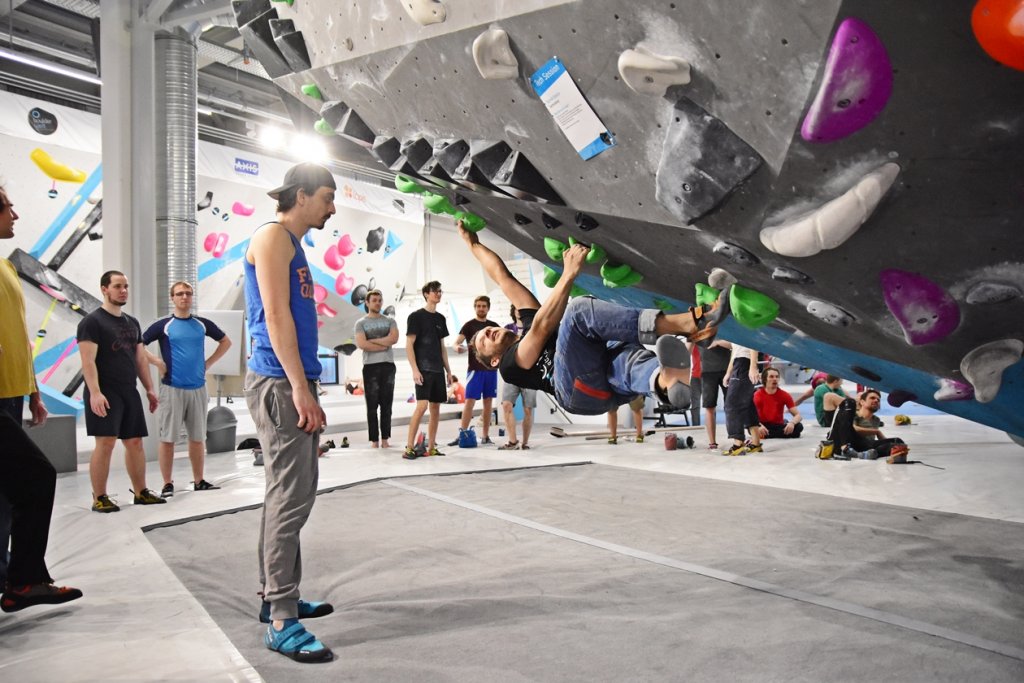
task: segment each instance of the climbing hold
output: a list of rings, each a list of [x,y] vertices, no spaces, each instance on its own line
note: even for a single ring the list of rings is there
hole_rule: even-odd
[[[375,134],[355,111],[356,110],[350,108],[342,117],[340,121],[334,128],[335,134],[348,140],[366,149],[371,149],[375,141]]]
[[[235,201],[232,206],[232,213],[247,217],[252,215],[255,211],[255,207],[238,201]]]
[[[755,255],[741,246],[731,243],[722,241],[717,243],[713,248],[713,253],[723,256],[736,264],[747,266],[752,266],[757,264],[761,261]]]
[[[343,256],[349,256],[355,250],[356,246],[349,234],[345,234],[338,240],[337,247],[338,253]]]
[[[330,318],[336,317],[337,311],[333,309],[325,303],[316,303],[315,307],[318,315]]]
[[[370,150],[372,156],[387,167],[392,168],[399,161],[402,156],[401,149],[401,143],[397,138],[381,135],[377,135]],[[398,172],[408,175],[414,175],[414,173],[402,170]]]
[[[675,309],[675,307],[672,303],[660,298],[654,298],[652,302],[655,307],[663,312],[669,312]]]
[[[906,426],[912,424],[911,418],[907,415],[903,414],[896,414],[893,418],[895,425],[900,426]]]
[[[563,253],[568,247],[565,243],[550,237],[544,237],[544,246],[545,252],[550,259],[554,261],[561,261]]]
[[[47,176],[53,180],[77,183],[81,183],[85,181],[87,177],[86,172],[72,168],[53,159],[50,154],[40,148],[34,148],[30,154],[30,158]]]
[[[326,266],[333,270],[341,270],[345,264],[345,260],[339,252],[337,244],[331,244],[325,251],[323,259]]]
[[[264,2],[237,2],[232,4],[236,19],[236,24],[246,47],[262,66],[271,78],[278,78],[292,74],[294,70],[284,56],[275,40],[268,21],[277,20],[277,9],[267,9],[268,4]]]
[[[813,284],[813,279],[805,273],[789,267],[775,267],[771,275],[772,279],[779,281],[797,284]]]
[[[697,306],[710,305],[717,301],[721,290],[715,288],[703,283],[696,283],[695,288],[695,302]]]
[[[300,87],[301,92],[308,97],[318,100],[324,100],[323,96],[317,85],[313,83],[305,84]]]
[[[294,73],[308,70],[312,67],[302,32],[295,29],[294,21],[287,19],[269,19],[269,26],[274,42]]]
[[[499,29],[490,29],[477,36],[472,45],[473,58],[480,75],[485,79],[510,79],[517,78],[519,73],[518,61],[512,51],[506,31]]]
[[[731,313],[734,319],[742,325],[750,329],[757,329],[772,322],[777,317],[779,310],[778,302],[763,294],[735,283],[729,290],[729,298]]]
[[[939,389],[933,394],[933,398],[937,401],[967,400],[974,397],[974,389],[970,384],[953,379],[944,378],[939,380]]]
[[[559,227],[562,223],[561,221],[554,217],[546,213],[542,213],[542,221],[546,229],[555,229]]]
[[[570,291],[570,298],[574,298],[580,296],[585,296],[589,295],[589,292],[578,285],[574,284]]]
[[[916,401],[917,397],[915,393],[900,389],[896,389],[888,394],[887,401],[892,407],[899,407],[909,401]],[[899,424],[898,419],[896,424]]]
[[[367,286],[360,284],[353,289],[350,297],[350,301],[352,305],[357,307],[362,305],[366,298],[367,292],[369,291]]]
[[[491,179],[492,183],[498,188],[516,198],[528,201],[564,205],[564,202],[543,176],[521,152],[515,151],[509,156]]]
[[[986,343],[974,349],[963,358],[960,365],[961,374],[973,385],[976,400],[982,403],[991,402],[999,392],[1004,371],[1019,361],[1024,353],[1024,342],[1018,339],[1010,338]]]
[[[603,263],[606,259],[607,255],[604,249],[595,243],[583,243],[570,236],[569,241],[570,246],[579,243],[590,248],[585,260],[586,263],[593,264]]]
[[[212,191],[206,191],[204,198],[197,203],[197,211],[201,211],[209,208],[212,203],[213,193]]]
[[[470,232],[478,232],[487,226],[486,220],[476,214],[470,212],[456,211],[454,216],[457,221],[462,221],[463,227]]]
[[[966,302],[969,304],[983,304],[1000,303],[1021,296],[1021,290],[1016,286],[1009,284],[993,282],[980,282],[971,287],[966,296]]]
[[[332,131],[338,128],[344,116],[350,111],[350,107],[344,102],[335,100],[326,102],[321,107],[319,111],[321,120],[325,121]]]
[[[957,303],[944,289],[921,275],[895,269],[885,269],[880,274],[880,280],[886,305],[903,328],[905,339],[909,344],[920,345],[939,341],[954,331],[960,323],[960,313]]]
[[[881,381],[881,376],[870,370],[861,366],[855,365],[851,366],[851,370],[855,373],[871,381],[876,382]]]
[[[432,213],[454,214],[456,211],[455,207],[451,204],[449,199],[443,195],[431,193],[426,193],[423,197],[423,204],[426,209]]]
[[[340,272],[335,281],[335,290],[337,294],[343,296],[350,292],[354,285],[354,279],[351,277]]]
[[[469,199],[460,193],[456,192],[452,201],[455,206],[462,206],[470,203]]]
[[[386,259],[398,249],[404,242],[398,238],[392,230],[388,234],[386,243],[384,249],[384,258]]]
[[[830,303],[817,300],[812,300],[806,305],[806,310],[811,314],[823,321],[831,325],[842,327],[849,327],[855,320],[854,316],[841,308]]]
[[[711,270],[708,277],[708,284],[711,287],[720,291],[727,289],[737,282],[737,278],[727,271],[721,268],[716,267]]]
[[[547,288],[553,288],[557,283],[561,274],[547,266],[544,266],[543,282]]]
[[[616,281],[605,279],[603,281],[604,286],[610,288],[616,288],[629,287],[637,284],[643,279],[642,275],[634,271],[630,270],[630,272],[620,279]]]
[[[761,229],[760,238],[765,247],[777,254],[794,257],[804,257],[814,255],[825,249],[832,249],[841,245],[859,229],[870,216],[893,183],[900,170],[898,165],[890,162],[867,174],[851,189],[815,210],[796,219]]]
[[[439,161],[454,181],[469,189],[488,195],[506,198],[510,195],[496,186],[492,179],[500,170],[512,152],[511,147],[503,141],[475,140],[470,143],[458,139],[438,153]]]
[[[621,77],[628,87],[641,94],[664,95],[671,85],[683,85],[690,82],[690,65],[686,60],[676,57],[657,55],[641,47],[622,51],[618,59],[618,70]]]
[[[394,305],[390,305],[381,312],[388,317],[394,317],[396,313],[396,309]]]
[[[1019,0],[978,0],[972,12],[971,21],[974,34],[979,44],[991,58],[1005,65],[1024,72],[1024,4]]]
[[[313,231],[308,231],[303,237],[303,244],[310,248],[315,248],[315,244],[311,232]]]
[[[598,227],[599,223],[595,219],[588,215],[581,212],[577,212],[574,217],[577,227],[584,231],[590,231]]]
[[[395,186],[400,192],[411,194],[429,194],[429,191],[424,188],[407,176],[398,173],[395,177]]]
[[[328,292],[326,288],[319,284],[314,284],[314,301],[317,303],[323,303],[327,300],[328,296]]]
[[[656,175],[656,197],[659,203],[684,224],[690,224],[714,210],[761,166],[763,159],[753,148],[735,134],[721,121],[685,97],[677,102],[667,130]]]
[[[519,225],[527,225],[532,223],[532,219],[526,216],[519,213],[515,213],[514,216],[515,223]]]
[[[446,21],[446,9],[443,3],[436,0],[401,0],[403,7],[412,19],[421,25],[429,25]]]
[[[385,231],[383,227],[378,227],[378,228],[368,231],[366,238],[366,248],[369,253],[373,253],[379,250],[384,245],[385,237]]]
[[[865,22],[850,16],[839,25],[830,48],[818,92],[808,111],[801,128],[801,137],[808,142],[831,142],[855,133],[873,121],[886,105],[892,92],[893,78],[892,66],[887,51],[879,38]]]
[[[616,282],[620,281],[627,277],[632,271],[631,267],[627,264],[621,263],[615,263],[608,261],[600,267],[600,273],[603,279],[607,281]]]

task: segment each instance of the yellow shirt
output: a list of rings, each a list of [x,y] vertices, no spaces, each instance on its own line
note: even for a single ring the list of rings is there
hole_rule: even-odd
[[[36,390],[32,358],[27,331],[24,300],[20,281],[15,268],[10,261],[0,258],[0,349],[0,398],[9,398],[27,395]]]

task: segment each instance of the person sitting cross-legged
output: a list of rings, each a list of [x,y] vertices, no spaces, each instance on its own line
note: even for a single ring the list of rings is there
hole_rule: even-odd
[[[802,418],[799,409],[795,407],[793,398],[789,393],[779,387],[780,373],[776,368],[768,367],[761,372],[762,387],[755,392],[753,399],[760,422],[758,427],[761,438],[799,438],[803,430]],[[785,420],[783,412],[788,409],[793,419],[789,421]]]

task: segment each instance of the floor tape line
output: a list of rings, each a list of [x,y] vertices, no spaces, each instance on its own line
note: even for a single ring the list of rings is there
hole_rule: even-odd
[[[785,598],[838,611],[926,634],[988,651],[1024,662],[1024,649],[978,637],[965,633],[891,613],[831,598],[784,587],[740,575],[647,552],[575,533],[489,508],[387,478],[383,483],[399,489],[424,496],[524,527],[645,561]]]

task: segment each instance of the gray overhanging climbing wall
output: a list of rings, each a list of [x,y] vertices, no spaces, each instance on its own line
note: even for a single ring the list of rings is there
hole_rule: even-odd
[[[746,286],[779,302],[779,319],[767,329],[728,328],[735,338],[788,358],[827,369],[1023,434],[1024,372],[1017,343],[1024,332],[1024,70],[1001,64],[987,53],[971,23],[973,3],[916,1],[724,2],[616,0],[498,2],[390,0],[343,3],[297,0],[293,4],[250,2],[250,16],[271,12],[301,34],[312,68],[276,78],[276,82],[316,118],[322,103],[303,94],[302,86],[315,83],[327,101],[345,103],[332,119],[353,135],[331,139],[347,160],[372,166],[384,159],[392,169],[441,180],[434,190],[487,220],[489,228],[546,263],[543,238],[592,240],[644,277],[638,286],[610,293],[647,306],[659,296],[692,303],[695,288],[713,267],[725,267]],[[557,55],[616,143],[586,162],[577,154],[531,86],[530,75]],[[492,149],[501,144],[539,172],[543,182],[508,193],[452,178],[442,156],[421,171],[423,150],[439,151],[444,141],[459,141],[453,151]],[[680,77],[661,94],[637,93],[620,78],[619,55],[635,48],[689,64],[689,80]],[[519,77],[484,79],[473,60],[473,42],[488,29],[505,30]],[[978,401],[944,401],[970,395],[972,382]],[[597,263],[585,271],[599,279]]]

